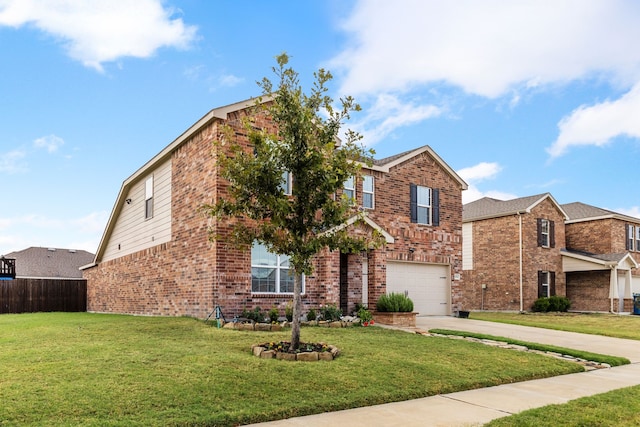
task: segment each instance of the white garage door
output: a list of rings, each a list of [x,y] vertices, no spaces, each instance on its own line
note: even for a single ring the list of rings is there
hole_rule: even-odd
[[[449,275],[450,267],[446,265],[422,264],[416,263],[387,262],[387,292],[403,293],[407,291],[414,304],[414,310],[421,315],[450,315],[450,294]]]

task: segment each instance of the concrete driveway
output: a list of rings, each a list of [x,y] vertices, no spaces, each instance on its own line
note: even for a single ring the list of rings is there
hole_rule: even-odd
[[[418,317],[417,322],[418,329],[444,329],[468,331],[576,349],[628,358],[633,363],[624,366],[587,372],[453,393],[406,401],[256,424],[265,427],[306,427],[310,425],[348,425],[352,427],[383,426],[394,427],[433,427],[479,426],[494,419],[518,413],[525,410],[553,404],[561,404],[577,398],[594,395],[629,386],[640,385],[640,342],[636,341],[488,322],[450,317]]]

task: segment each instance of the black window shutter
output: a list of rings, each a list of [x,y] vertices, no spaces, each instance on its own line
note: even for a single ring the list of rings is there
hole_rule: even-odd
[[[543,246],[542,235],[542,220],[543,219],[539,218],[537,220],[537,242],[539,247],[542,246]]]
[[[410,217],[411,223],[417,223],[417,185],[413,184],[410,184]]]
[[[432,189],[432,194],[433,216],[432,220],[433,222],[433,226],[439,226],[440,213],[439,194],[439,189]]]
[[[554,248],[555,246],[555,225],[554,221],[549,221],[549,243],[551,248]]]
[[[550,290],[549,295],[551,296],[555,296],[556,294],[555,274],[555,272],[551,272],[549,273],[550,277],[550,282],[549,287],[550,285]]]
[[[625,224],[625,246],[626,250],[630,250],[631,249],[629,243],[630,238],[629,233],[629,225],[627,224]]]
[[[543,273],[542,271],[538,271],[538,298],[543,297]]]

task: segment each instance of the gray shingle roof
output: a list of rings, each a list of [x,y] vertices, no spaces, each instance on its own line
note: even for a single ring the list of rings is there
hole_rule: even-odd
[[[463,221],[469,221],[481,219],[505,216],[527,211],[546,197],[552,197],[548,192],[542,194],[513,199],[504,201],[487,197],[468,203],[463,206]]]
[[[49,278],[82,278],[82,273],[78,268],[92,262],[95,255],[83,250],[79,250],[52,248],[31,247],[24,250],[10,253],[5,255],[6,258],[16,258],[16,276],[20,277]]]
[[[600,208],[579,202],[574,202],[567,204],[563,204],[562,207],[569,216],[569,222],[574,221],[581,221],[598,218],[607,217],[612,218],[612,217],[626,221],[638,223],[640,222],[640,218],[635,218],[609,210]]]

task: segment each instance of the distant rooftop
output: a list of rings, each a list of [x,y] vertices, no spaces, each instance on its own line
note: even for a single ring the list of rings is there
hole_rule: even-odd
[[[5,254],[5,258],[16,258],[16,277],[43,278],[56,278],[73,279],[82,278],[82,272],[78,269],[82,266],[91,263],[94,258],[94,254],[83,250],[53,248],[32,247],[19,251]]]

